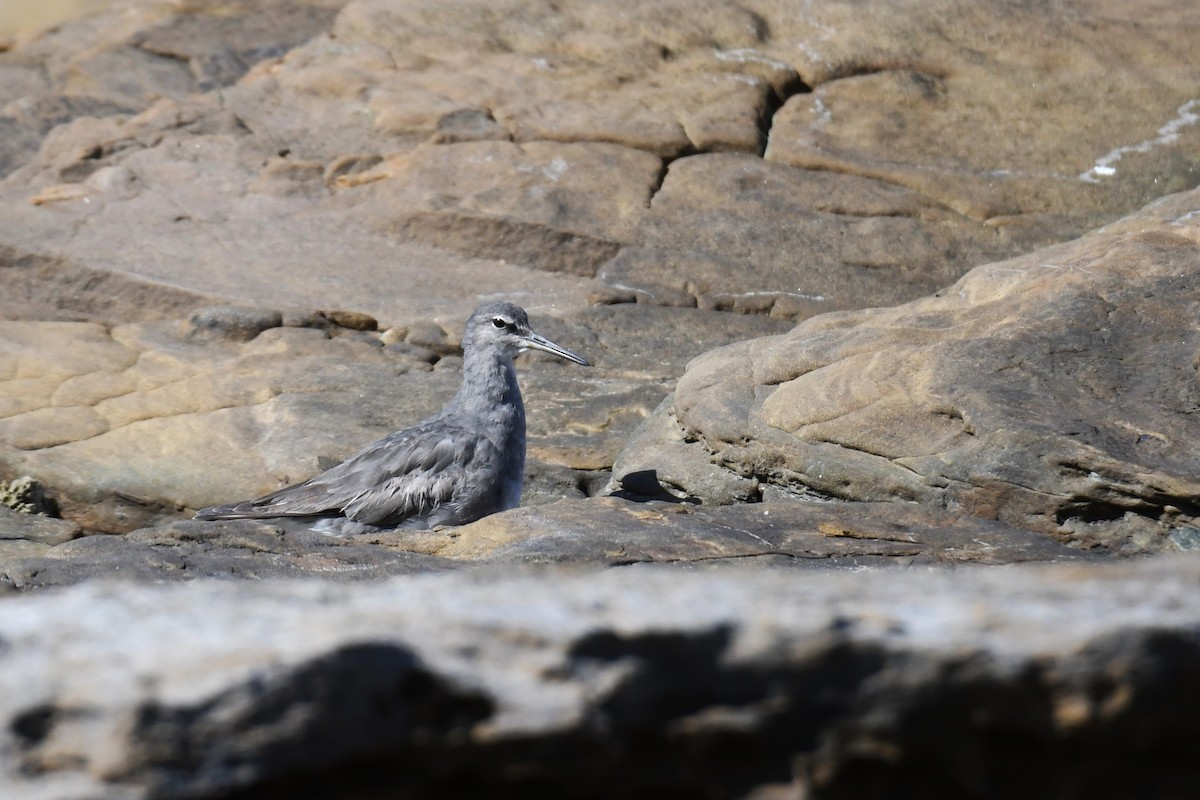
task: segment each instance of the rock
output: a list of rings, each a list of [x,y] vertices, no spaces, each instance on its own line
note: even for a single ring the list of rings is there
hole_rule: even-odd
[[[798,169],[742,154],[709,154],[679,159],[671,164],[651,206],[639,219],[639,237],[646,246],[628,247],[603,267],[598,277],[603,284],[635,291],[638,301],[666,305],[689,305],[747,313],[769,313],[793,319],[841,309],[893,304],[934,291],[953,281],[966,265],[984,263],[1030,247],[1030,242],[1015,243],[1005,228],[987,227],[946,210],[917,193],[868,177]],[[786,220],[786,224],[764,224],[764,220]]]
[[[404,339],[404,343],[414,348],[430,351],[440,356],[451,355],[461,355],[461,345],[450,341],[447,331],[435,322],[428,320],[418,320],[408,325]]]
[[[1086,8],[980,6],[963,2],[830,4],[800,18],[784,6],[645,4],[470,3],[451,13],[421,3],[360,1],[341,8],[339,2],[294,4],[202,3],[96,18],[14,47],[0,62],[14,77],[5,109],[107,97],[115,116],[98,107],[10,120],[13,174],[0,187],[0,242],[21,257],[47,258],[225,302],[264,307],[352,307],[382,319],[466,315],[481,297],[521,290],[541,299],[544,310],[582,307],[589,295],[802,319],[819,312],[906,301],[946,285],[974,266],[1075,236],[1127,214],[1163,192],[1185,188],[1200,137],[1191,105],[1200,76],[1189,65],[1190,25],[1165,23],[1151,33],[1135,15]],[[118,186],[91,186],[89,176],[109,168],[133,179]],[[1156,6],[1156,19],[1187,19],[1186,2]],[[28,307],[54,308],[54,294],[39,286]],[[148,303],[140,319],[162,317],[163,309]],[[997,145],[993,130],[1020,132]]]
[[[323,312],[326,317],[335,325],[352,330],[361,331],[374,331],[378,329],[378,322],[373,316],[360,312],[345,310],[334,310]]]
[[[522,144],[500,141],[485,141],[444,146],[425,146],[393,158],[346,181],[339,201],[354,204],[368,223],[403,240],[421,242],[474,257],[505,260],[548,271],[591,276],[620,250],[617,241],[637,213],[644,209],[660,176],[661,160],[643,152],[608,144],[562,144],[538,141]]]
[[[284,318],[281,311],[231,307],[210,307],[200,309],[192,313],[184,327],[183,334],[186,338],[197,341],[206,341],[216,339],[227,339],[233,341],[250,341],[266,329],[282,327]]]
[[[230,85],[260,59],[279,55],[328,26],[337,3],[252,3],[248,2],[192,3],[184,12],[172,15],[161,3],[145,2],[97,13],[26,38],[0,55],[0,126],[8,135],[0,138],[0,175],[5,175],[32,157],[42,136],[57,125],[79,118],[138,113],[160,98],[182,99],[192,93]]]
[[[318,2],[251,2],[241,0],[236,2],[210,5],[204,4],[186,14],[168,16],[163,22],[133,35],[131,43],[147,53],[186,63],[196,81],[196,90],[203,91],[233,84],[258,62],[279,57],[308,39],[328,29],[341,3]]]
[[[81,533],[78,526],[65,520],[57,519],[35,513],[16,511],[0,503],[0,564],[7,564],[17,559],[42,556],[46,554],[55,546],[69,541]]]
[[[678,384],[673,401],[629,445],[616,472],[644,470],[662,458],[667,480],[684,493],[714,502],[729,502],[731,487],[752,479],[791,492],[856,500],[904,500],[964,510],[1088,546],[1133,553],[1172,548],[1171,531],[1194,524],[1200,485],[1196,480],[1195,363],[1200,347],[1192,322],[1197,303],[1200,192],[1190,192],[1187,212],[1165,223],[1143,222],[1019,258],[976,269],[940,295],[889,309],[826,315],[804,323],[785,336],[732,345],[695,360]]]
[[[1088,560],[1096,556],[1065,547],[1044,536],[964,515],[930,511],[913,505],[845,503],[773,502],[720,507],[687,505],[676,502],[630,502],[616,498],[600,498],[584,502],[566,501],[497,514],[460,529],[436,531],[418,541],[406,536],[409,545],[446,558],[476,560],[486,563],[599,565],[614,566],[642,563],[664,563],[695,566],[750,565],[795,569],[937,564],[1003,564],[1027,561]]]
[[[1193,558],[1105,566],[793,575],[739,570],[702,575],[645,566],[561,576],[431,575],[374,583],[197,581],[186,587],[89,584],[52,594],[8,599],[0,623],[0,709],[6,737],[0,768],[9,795],[107,798],[294,794],[443,796],[469,785],[472,794],[525,796],[535,791],[591,797],[679,795],[742,798],[756,789],[818,797],[980,797],[979,780],[1006,796],[1040,786],[1091,787],[1096,798],[1129,796],[1134,776],[1149,768],[1165,797],[1193,796],[1200,783],[1177,749],[1200,734],[1192,709],[1200,692],[1198,565]]]
[[[68,585],[100,577],[155,583],[192,580],[208,576],[232,578],[309,577],[357,580],[469,566],[509,569],[538,565],[621,567],[633,564],[668,564],[682,568],[736,568],[751,565],[780,570],[849,569],[935,565],[994,565],[1041,561],[1097,561],[1100,555],[1065,546],[1044,535],[958,513],[932,510],[913,504],[772,501],[732,506],[694,506],[672,501],[633,502],[616,497],[586,499],[594,473],[533,463],[526,506],[463,526],[426,531],[399,530],[339,537],[311,531],[311,522],[296,520],[177,521],[139,529],[123,536],[96,535],[74,540],[22,538],[43,543],[41,548],[0,549],[0,591],[24,591]]]
[[[0,278],[7,290],[0,298],[0,317],[6,320],[61,320],[96,322],[133,319],[152,320],[179,317],[198,307],[213,304],[213,296],[202,291],[187,291],[109,271],[90,268],[63,258],[23,254],[0,245]]]
[[[339,539],[304,530],[289,530],[259,522],[202,523],[188,520],[139,530],[126,536],[94,535],[68,541],[59,535],[59,541],[24,537],[47,546],[37,551],[5,552],[6,538],[0,534],[0,552],[4,559],[0,568],[0,592],[24,591],[64,586],[98,578],[149,583],[163,583],[215,577],[230,579],[255,580],[309,576],[332,580],[365,580],[421,572],[435,572],[453,568],[453,561],[365,542]]]

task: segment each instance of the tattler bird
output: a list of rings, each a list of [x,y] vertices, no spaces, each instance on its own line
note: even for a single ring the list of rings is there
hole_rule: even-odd
[[[311,479],[250,501],[201,509],[194,517],[201,520],[304,518],[321,532],[344,534],[391,528],[429,528],[445,525],[461,525],[518,505],[522,490],[526,449],[525,412],[512,358],[529,348],[544,351],[588,367],[589,361],[532,331],[525,309],[508,302],[493,302],[478,307],[467,320],[463,342],[463,384],[453,398],[437,413],[411,427],[386,436]]]

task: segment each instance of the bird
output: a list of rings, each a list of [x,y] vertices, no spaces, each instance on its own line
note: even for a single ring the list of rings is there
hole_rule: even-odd
[[[463,339],[463,386],[441,410],[417,424],[373,442],[335,466],[307,480],[246,502],[203,508],[194,515],[199,520],[298,518],[311,523],[311,529],[334,536],[394,529],[418,529],[462,525],[520,504],[526,452],[525,412],[513,362],[515,356],[529,349],[547,352],[584,366],[592,366],[586,359],[532,331],[525,309],[508,302],[493,302],[479,306],[468,318]]]

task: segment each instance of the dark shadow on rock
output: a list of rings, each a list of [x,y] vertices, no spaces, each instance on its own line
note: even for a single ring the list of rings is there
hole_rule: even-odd
[[[644,469],[629,472],[617,478],[618,490],[608,493],[612,496],[635,502],[645,502],[654,500],[690,504],[700,504],[700,499],[687,495],[681,496],[667,488],[659,478],[656,469]]]
[[[311,777],[341,767],[347,760],[364,760],[381,753],[419,753],[423,742],[465,739],[470,728],[494,714],[494,703],[478,690],[459,687],[425,666],[408,648],[393,644],[363,644],[344,647],[297,669],[255,678],[195,706],[145,705],[139,710],[133,733],[139,755],[130,768],[151,776],[152,797],[206,796],[206,783],[227,784],[231,775],[254,775],[256,788],[246,796],[272,796],[270,783],[284,773],[288,784],[302,789]],[[305,790],[289,796],[314,796]]]

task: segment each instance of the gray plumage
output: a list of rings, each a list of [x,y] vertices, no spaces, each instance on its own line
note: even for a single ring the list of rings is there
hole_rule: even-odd
[[[527,348],[543,350],[586,366],[588,361],[531,331],[525,310],[510,303],[497,302],[480,306],[468,319],[463,341],[463,386],[441,411],[419,423],[374,442],[336,466],[308,480],[250,501],[201,509],[195,519],[208,520],[248,518],[308,518],[318,530],[344,533],[394,527],[428,528],[440,525],[461,525],[519,504],[523,479],[525,456],[525,413],[512,359]]]

